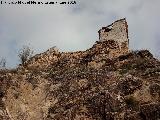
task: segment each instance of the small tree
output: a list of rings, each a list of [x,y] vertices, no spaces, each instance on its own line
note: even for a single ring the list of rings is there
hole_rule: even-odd
[[[25,45],[25,46],[22,47],[22,49],[20,49],[18,56],[20,58],[21,64],[24,64],[31,56],[32,58],[33,53],[33,49],[32,51],[30,47]]]
[[[6,66],[6,59],[2,58],[0,61],[0,68],[5,68]]]

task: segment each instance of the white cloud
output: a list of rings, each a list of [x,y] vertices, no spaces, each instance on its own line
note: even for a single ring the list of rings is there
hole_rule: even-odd
[[[155,43],[159,43],[159,34],[160,29],[159,24],[160,18],[160,14],[158,14],[160,1],[158,0],[101,0],[77,0],[77,5],[64,6],[60,5],[53,6],[33,5],[28,6],[8,5],[1,5],[0,12],[0,56],[6,57],[8,61],[8,65],[13,67],[18,63],[16,55],[18,50],[22,45],[26,44],[30,44],[34,48],[36,53],[44,51],[49,48],[56,45],[61,51],[69,51],[84,50],[92,46],[95,41],[98,40],[98,35],[97,31],[103,26],[106,26],[115,20],[125,17],[127,18],[129,26],[130,43],[131,49],[137,49],[146,48],[150,50],[155,54],[157,54],[156,50],[159,50],[159,46]]]

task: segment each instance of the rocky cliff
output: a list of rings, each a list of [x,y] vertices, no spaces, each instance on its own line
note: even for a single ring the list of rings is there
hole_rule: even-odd
[[[97,41],[93,46],[93,47],[85,51],[71,52],[60,52],[56,49],[52,48],[45,52],[34,56],[23,65],[20,65],[17,69],[11,70],[0,70],[0,120],[160,120],[160,61],[154,58],[152,54],[148,50],[130,51],[127,48],[121,51],[119,49],[119,44],[115,39],[111,40]]]

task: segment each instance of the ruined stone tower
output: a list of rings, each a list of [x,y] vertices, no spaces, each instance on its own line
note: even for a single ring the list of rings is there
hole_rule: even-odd
[[[33,67],[38,68],[44,68],[57,62],[58,61],[60,56],[66,58],[66,61],[70,61],[71,63],[76,61],[80,61],[79,62],[83,59],[96,59],[100,60],[101,58],[103,59],[104,57],[113,58],[123,55],[129,52],[129,46],[128,48],[129,43],[128,34],[128,26],[126,20],[127,19],[120,19],[111,24],[106,27],[101,27],[103,28],[98,31],[99,33],[99,41],[95,41],[97,42],[89,49],[85,51],[69,52],[59,52],[57,48],[55,47],[50,48],[50,49],[43,53],[38,54],[26,61],[26,66],[33,68]],[[90,56],[94,57],[92,58],[88,57]]]
[[[129,39],[128,38],[128,26],[125,18],[123,19],[121,19],[116,21],[110,25],[109,25],[106,27],[101,27],[103,28],[98,31],[99,35],[99,40],[102,41],[110,41],[110,40],[115,42],[116,43],[118,47],[118,51],[121,51],[120,54],[122,53],[122,55],[125,51],[125,53],[128,52]]]

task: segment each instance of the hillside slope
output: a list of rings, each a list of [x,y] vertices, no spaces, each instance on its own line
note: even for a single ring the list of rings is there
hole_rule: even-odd
[[[150,52],[146,50],[132,52],[110,59],[99,53],[91,54],[93,52],[88,51],[89,54],[82,55],[82,58],[78,57],[79,58],[72,59],[62,55],[58,57],[56,62],[51,64],[45,68],[31,67],[25,66],[13,71],[1,71],[0,79],[1,81],[1,91],[0,95],[1,99],[1,110],[0,115],[2,120],[8,119],[17,120],[40,120],[44,119],[49,120],[53,119],[62,120],[83,120],[103,120],[122,119],[126,120],[130,119],[137,120],[158,120],[160,113],[160,62],[154,58]]]
[[[20,65],[16,70],[0,70],[0,120],[160,120],[160,61],[154,58],[152,54],[148,50],[132,51],[119,51],[119,44],[113,40],[108,40],[106,41],[97,41],[93,46],[93,47],[85,51],[71,52],[66,53],[64,52],[60,52],[54,48],[33,57],[23,65]]]

